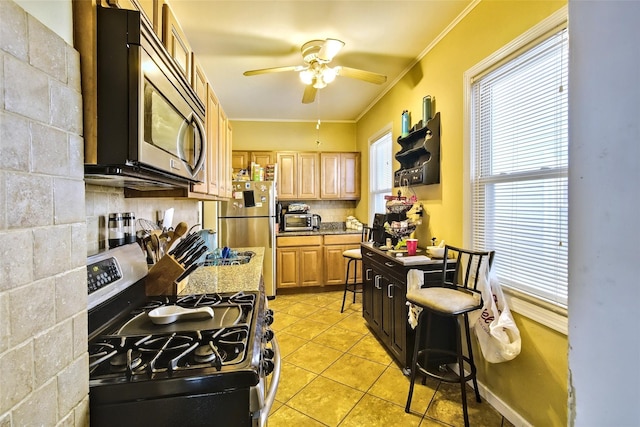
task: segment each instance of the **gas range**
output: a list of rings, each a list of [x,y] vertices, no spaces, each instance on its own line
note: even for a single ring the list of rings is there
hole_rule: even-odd
[[[130,260],[117,256],[90,261],[87,268],[90,287],[89,304],[89,376],[91,425],[142,425],[152,423],[159,425],[209,425],[212,418],[225,417],[230,425],[264,425],[278,383],[280,367],[277,345],[269,326],[273,320],[273,312],[266,307],[267,300],[261,292],[246,292],[176,296],[145,296],[144,277],[124,287],[121,282],[126,278]],[[92,298],[91,283],[108,283],[93,287],[101,290],[108,286],[118,286],[118,292],[107,292],[108,296],[97,302]],[[181,318],[160,321],[153,314],[163,310],[192,313]],[[266,381],[267,375],[272,375],[268,391]]]

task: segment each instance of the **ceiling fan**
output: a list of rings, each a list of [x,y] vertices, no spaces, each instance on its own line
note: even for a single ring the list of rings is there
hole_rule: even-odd
[[[335,79],[338,75],[357,79],[372,83],[379,84],[386,82],[387,76],[372,72],[348,67],[340,66],[331,67],[328,65],[339,52],[345,44],[342,40],[328,38],[325,40],[313,40],[302,45],[301,49],[304,65],[278,67],[246,71],[243,74],[247,76],[270,73],[290,71],[299,72],[300,79],[307,85],[304,92],[302,100],[303,103],[312,103],[315,99],[317,90],[325,87]]]

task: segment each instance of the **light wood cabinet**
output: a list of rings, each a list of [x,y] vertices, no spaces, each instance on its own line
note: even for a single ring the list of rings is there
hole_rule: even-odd
[[[219,171],[219,196],[226,198],[231,198],[232,194],[232,170],[231,166],[232,146],[232,127],[224,110],[220,106],[219,123],[220,130]]]
[[[258,164],[262,167],[271,164],[275,164],[277,161],[277,157],[275,152],[271,151],[252,151],[250,155],[250,161],[254,163]]]
[[[319,158],[318,153],[290,152],[277,152],[278,174],[278,198],[281,200],[311,200],[318,199],[319,195]]]
[[[163,35],[162,40],[168,52],[175,62],[178,68],[189,82],[191,78],[191,60],[192,50],[176,18],[168,4],[163,4]]]
[[[278,236],[277,241],[277,288],[290,288],[311,286],[340,285],[344,284],[346,272],[347,261],[342,254],[346,249],[360,249],[361,234],[340,234],[338,235],[294,236]],[[359,263],[357,268],[353,263],[351,273],[356,269],[358,282],[362,282],[361,275],[362,268]]]
[[[356,200],[360,198],[360,154],[355,152],[322,152],[320,156],[321,169],[320,198],[325,199],[350,200]]]
[[[193,184],[191,191],[198,194],[192,196],[196,198],[200,197],[205,199],[208,198],[201,195],[212,196],[211,199],[217,199],[218,196],[224,197],[220,192],[219,180],[221,178],[219,170],[220,160],[220,143],[219,120],[220,108],[218,100],[211,86],[207,83],[205,100],[206,102],[206,124],[207,150],[206,158],[204,166],[205,174],[203,182],[197,184]]]
[[[220,148],[220,135],[219,126],[220,104],[211,86],[207,85],[207,128],[210,154],[207,159],[208,183],[208,193],[215,196],[221,196],[220,191],[220,171],[221,163],[219,158]]]
[[[329,285],[344,284],[348,260],[343,255],[344,251],[350,249],[360,249],[361,236],[356,234],[350,235],[324,235],[324,263],[323,267],[324,273],[324,284]],[[362,269],[360,263],[352,263],[349,280],[352,281],[354,269],[356,272],[357,283],[361,283]]]
[[[251,161],[263,167],[269,164],[275,164],[277,161],[277,157],[276,152],[270,151],[242,151],[234,150],[232,153],[232,165],[234,174],[243,169],[250,171]]]
[[[161,38],[162,19],[161,19],[163,0],[107,0],[107,4],[111,7],[140,11],[144,20],[146,20],[155,33]]]
[[[305,200],[319,199],[319,157],[317,153],[298,153],[298,179],[299,185],[297,198]]]
[[[232,157],[231,161],[232,169],[235,176],[238,172],[243,169],[247,169],[249,164],[250,152],[248,151],[238,151],[234,150],[232,153]]]
[[[322,236],[295,236],[291,237],[277,237],[277,243],[276,256],[277,260],[276,269],[276,283],[278,288],[287,288],[305,286],[319,286],[323,284],[322,259],[323,255],[322,244]]]
[[[285,200],[296,199],[298,196],[298,170],[297,153],[291,152],[277,152],[278,174],[278,196],[279,200]]]
[[[190,80],[191,85],[199,99],[204,103],[208,102],[207,101],[207,96],[208,84],[206,76],[195,55],[192,53],[191,61],[192,65],[191,82]]]

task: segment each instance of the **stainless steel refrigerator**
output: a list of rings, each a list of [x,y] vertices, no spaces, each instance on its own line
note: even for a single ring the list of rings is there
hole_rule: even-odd
[[[231,248],[244,247],[264,247],[265,251],[263,269],[263,274],[266,296],[275,296],[276,289],[275,276],[275,261],[276,215],[275,192],[272,181],[233,181],[233,197],[228,201],[220,202],[218,217],[218,247],[227,246]]]

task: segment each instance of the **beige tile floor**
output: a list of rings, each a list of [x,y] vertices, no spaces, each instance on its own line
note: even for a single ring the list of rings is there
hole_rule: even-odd
[[[268,419],[269,427],[346,426],[463,426],[459,388],[457,384],[440,383],[430,379],[425,384],[416,383],[410,414],[404,412],[409,383],[398,365],[369,330],[362,316],[361,294],[353,305],[348,298],[345,312],[341,314],[342,292],[325,292],[278,296],[268,304],[275,311],[275,320],[272,327],[276,334],[282,354],[282,372],[275,402]],[[473,390],[468,388],[470,421],[471,426],[499,427],[512,425],[486,402],[478,404],[473,397]]]

